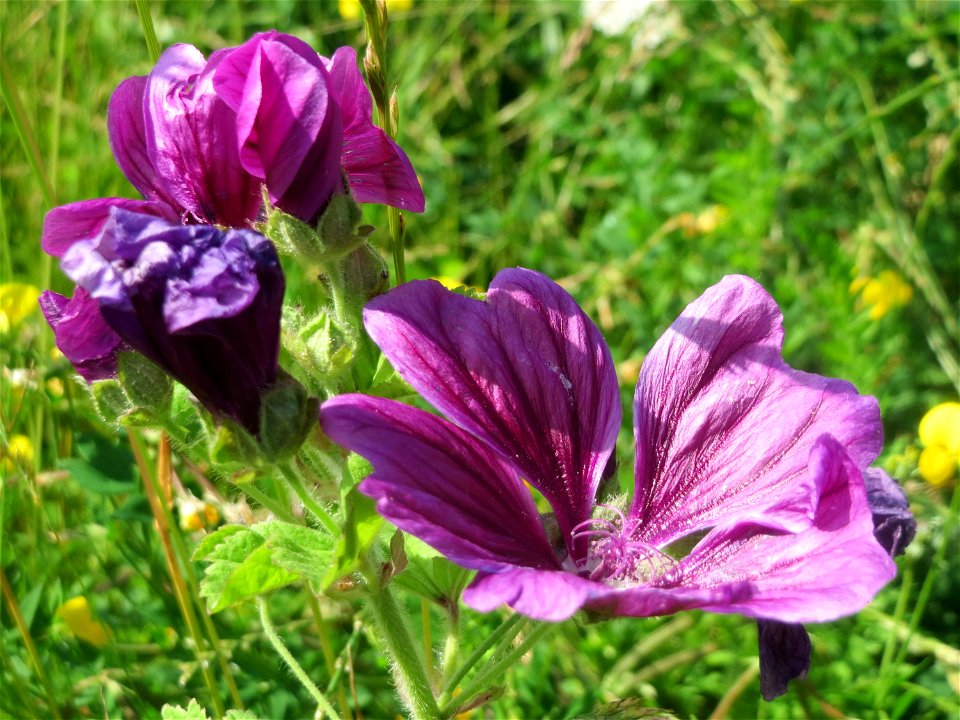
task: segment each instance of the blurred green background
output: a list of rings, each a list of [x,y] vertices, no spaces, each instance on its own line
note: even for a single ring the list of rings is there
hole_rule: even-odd
[[[918,473],[918,422],[933,405],[958,399],[960,269],[958,2],[653,2],[623,0],[613,12],[577,2],[413,2],[392,4],[387,71],[400,96],[402,143],[422,179],[428,211],[407,218],[409,274],[484,288],[499,268],[520,265],[546,272],[570,290],[604,331],[620,369],[626,422],[619,448],[623,483],[631,482],[630,394],[645,352],[685,305],[726,273],[749,273],[772,293],[785,313],[787,360],[803,370],[847,379],[881,402],[888,442],[881,463],[903,481],[921,527],[897,578],[860,616],[811,629],[815,653],[810,676],[773,704],[759,701],[754,623],[742,618],[691,613],[667,619],[627,620],[571,628],[523,659],[505,696],[472,716],[572,718],[621,697],[690,717],[957,717],[960,686],[960,579],[955,456],[937,477]],[[161,549],[124,440],[98,420],[26,291],[10,282],[69,292],[68,282],[38,248],[43,215],[51,206],[84,198],[135,195],[112,159],[106,132],[106,104],[117,82],[151,67],[133,2],[8,2],[0,4],[4,102],[0,125],[0,282],[8,286],[0,306],[2,497],[2,714],[11,717],[48,717],[54,704],[65,717],[156,717],[163,702],[185,704],[205,693],[181,617],[170,591]],[[362,24],[350,2],[190,2],[150,3],[160,43],[193,43],[206,53],[270,28],[299,35],[327,56],[340,44],[363,48]],[[252,608],[214,616],[247,706],[262,717],[310,717],[312,705],[260,638]],[[366,717],[395,717],[398,711],[375,638],[354,625],[349,604],[326,603],[335,653],[349,644],[355,701]],[[279,596],[281,632],[322,685],[327,679],[321,644],[308,628],[302,598]],[[218,487],[206,515],[184,502],[205,488],[185,472],[179,517],[189,541],[238,510]],[[467,646],[477,643],[498,619],[465,612]],[[380,207],[366,209],[386,252],[386,218]],[[35,673],[25,633],[45,673]],[[639,17],[617,28],[617,13]],[[7,596],[18,600],[20,627]]]

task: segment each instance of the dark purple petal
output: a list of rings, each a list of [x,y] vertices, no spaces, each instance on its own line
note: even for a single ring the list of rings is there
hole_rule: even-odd
[[[160,200],[173,208],[178,204],[158,179],[149,155],[146,139],[144,112],[144,95],[147,82],[147,76],[133,76],[121,82],[112,95],[108,106],[107,121],[111,148],[120,168],[131,183],[147,200]]]
[[[524,615],[538,620],[556,622],[568,619],[581,608],[593,592],[601,592],[605,590],[603,585],[563,571],[540,570],[524,568],[518,568],[498,573],[479,573],[472,583],[463,591],[463,600],[468,606],[480,612],[489,612],[504,604]]]
[[[916,535],[917,523],[909,509],[909,504],[901,486],[882,469],[873,467],[864,471],[863,476],[874,525],[874,536],[884,549],[893,557],[901,555]]]
[[[53,291],[44,291],[39,298],[39,303],[44,316],[54,332],[58,348],[88,383],[117,376],[117,355],[122,345],[121,339],[109,326],[102,317],[98,305],[83,288],[78,287],[70,300]]]
[[[372,122],[372,106],[369,91],[358,68],[355,49],[342,46],[324,63],[330,75],[331,91],[339,105],[343,120],[343,148],[341,161],[349,180],[350,188],[357,201],[384,204],[414,212],[423,212],[425,203],[423,192],[415,172],[407,156],[391,138]]]
[[[660,546],[697,530],[765,511],[769,520],[805,474],[810,448],[821,434],[832,434],[846,448],[858,467],[866,467],[880,451],[882,431],[876,399],[859,395],[850,383],[796,371],[782,361],[782,317],[774,300],[752,279],[731,275],[704,293],[685,310],[653,348],[643,364],[635,395],[636,491],[631,514],[640,519],[645,541]],[[785,528],[798,520],[790,513],[780,518]]]
[[[170,225],[155,218],[115,209],[97,239],[74,244],[62,261],[63,271],[95,298],[107,323],[131,347],[155,362],[187,387],[214,414],[231,417],[255,434],[259,432],[260,396],[276,379],[279,344],[279,330],[284,278],[273,245],[261,235],[247,230],[223,231],[211,226]]]
[[[514,566],[559,569],[559,564],[547,538],[531,495],[513,469],[489,448],[464,431],[441,418],[391,400],[360,395],[343,395],[325,402],[321,409],[321,426],[336,443],[369,459],[375,472],[362,482],[360,490],[377,501],[378,512],[399,527],[423,540],[456,562],[471,569],[496,570]]]
[[[164,202],[136,200],[120,198],[99,198],[75,202],[54,208],[45,215],[42,237],[42,248],[46,253],[55,257],[62,257],[73,244],[79,241],[92,239],[98,235],[109,217],[111,208],[118,207],[134,212],[160,217],[175,223],[178,219],[176,211]]]
[[[235,114],[214,92],[213,79],[218,65],[231,51],[225,50],[214,53],[206,63],[200,51],[189,45],[177,44],[165,51],[148,77],[145,92],[145,129],[150,160],[160,181],[177,203],[201,221],[235,227],[244,227],[257,218],[261,207],[260,182],[245,171],[241,163],[236,141],[237,128]]]
[[[486,303],[454,294],[433,281],[410,282],[368,303],[364,313],[366,328],[396,369],[426,399],[460,425],[498,449],[550,502],[565,539],[575,526],[590,517],[598,482],[615,443],[622,415],[613,361],[600,333],[567,292],[541,274],[517,268],[500,272],[491,284]]]
[[[243,45],[227,53],[217,69],[213,84],[222,99],[236,114],[236,138],[243,167],[251,174],[264,180],[272,203],[281,209],[306,221],[316,219],[333,194],[343,191],[340,164],[342,125],[339,109],[328,88],[328,74],[318,55],[305,43],[292,36],[269,32],[256,35]]]
[[[789,681],[798,678],[805,678],[809,668],[811,655],[811,644],[808,634],[802,625],[778,622],[761,619],[757,621],[760,670],[761,693],[765,701],[770,701],[786,693]]]
[[[752,591],[750,597],[704,607],[714,612],[730,612],[791,623],[828,621],[860,611],[896,573],[896,565],[873,537],[873,523],[860,470],[838,442],[830,436],[823,436],[814,444],[809,456],[809,472],[815,480],[817,492],[815,517],[809,528],[797,533],[782,531],[778,517],[770,527],[757,520],[746,522],[732,521],[711,531],[677,567],[671,582],[678,587],[701,588],[719,588],[731,583],[749,581]]]

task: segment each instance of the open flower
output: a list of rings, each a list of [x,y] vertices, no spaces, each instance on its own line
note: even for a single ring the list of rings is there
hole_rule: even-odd
[[[620,402],[613,362],[599,331],[565,291],[538,273],[514,268],[495,277],[485,302],[453,294],[434,281],[411,282],[373,300],[364,312],[367,330],[402,376],[453,422],[391,400],[349,394],[326,401],[321,412],[322,427],[336,442],[370,459],[375,470],[360,486],[384,516],[465,567],[480,571],[463,598],[475,610],[490,611],[503,603],[537,620],[560,621],[582,608],[604,615],[651,616],[695,607],[791,623],[827,621],[860,610],[895,573],[895,564],[876,540],[862,473],[881,448],[882,433],[876,400],[859,395],[849,383],[796,371],[782,360],[782,318],[774,301],[759,285],[745,277],[729,276],[691,303],[649,353],[641,369],[634,402],[636,449],[635,493],[628,508],[598,504],[595,497],[620,429]],[[554,512],[542,518],[523,480],[541,493]],[[686,557],[675,548],[698,540]]]
[[[372,122],[371,101],[351,48],[340,48],[328,61],[297,38],[272,31],[258,34],[241,46],[215,52],[207,59],[193,46],[179,43],[167,49],[149,75],[127,78],[116,88],[108,107],[108,124],[111,146],[119,166],[145,199],[105,198],[81,201],[53,209],[44,220],[43,247],[50,254],[60,258],[75,241],[93,238],[106,223],[111,206],[161,217],[170,221],[248,227],[262,212],[261,187],[265,187],[273,205],[310,223],[316,220],[334,194],[345,192],[343,174],[358,201],[382,203],[417,212],[424,210],[424,196],[411,164],[401,149]]]
[[[277,380],[280,316],[285,282],[275,249],[265,237],[249,230],[223,230],[206,225],[177,226],[155,217],[114,208],[97,238],[74,243],[60,262],[63,270],[80,287],[72,302],[95,302],[103,321],[125,345],[144,355],[186,386],[212,414],[234,419],[252,433],[259,434],[261,395]],[[92,312],[59,327],[58,343],[66,332],[72,338],[82,335],[81,323],[92,322]],[[67,346],[60,345],[69,359],[74,360]]]

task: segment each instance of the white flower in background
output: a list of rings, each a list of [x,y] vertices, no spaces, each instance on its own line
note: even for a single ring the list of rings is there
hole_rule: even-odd
[[[624,35],[633,25],[637,24],[636,32],[633,36],[633,46],[654,49],[669,38],[677,35],[681,28],[681,18],[669,0],[582,0],[582,14],[597,31],[609,36]]]

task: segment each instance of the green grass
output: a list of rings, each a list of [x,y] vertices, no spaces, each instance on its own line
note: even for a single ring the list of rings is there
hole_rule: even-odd
[[[698,719],[720,710],[735,718],[835,717],[956,718],[960,685],[960,574],[956,493],[926,485],[916,472],[916,426],[926,409],[957,396],[957,319],[960,276],[958,2],[689,2],[673,6],[683,23],[654,50],[588,31],[575,3],[415,2],[411,11],[390,20],[388,74],[399,85],[401,140],[424,183],[428,212],[407,217],[410,277],[445,276],[484,288],[499,268],[521,264],[547,273],[565,285],[601,327],[622,370],[626,422],[638,362],[684,305],[726,273],[750,273],[768,288],[785,311],[787,361],[807,371],[848,379],[880,400],[888,442],[882,462],[904,482],[921,527],[896,579],[861,615],[811,629],[815,655],[809,677],[773,704],[758,700],[755,626],[745,618],[701,614],[570,626],[520,660],[506,694],[473,717],[572,717],[624,696]],[[46,675],[41,682],[8,607],[2,606],[2,716],[49,717],[52,701],[65,717],[156,717],[162,703],[209,697],[169,582],[162,548],[127,445],[98,419],[63,359],[51,359],[51,334],[37,312],[0,341],[0,448],[17,433],[32,438],[34,460],[2,471],[2,564]],[[10,2],[0,5],[4,92],[0,129],[0,282],[19,281],[67,292],[68,282],[38,249],[44,212],[54,204],[92,197],[135,195],[110,155],[104,112],[112,89],[127,75],[148,73],[151,63],[133,2]],[[189,41],[208,53],[271,27],[299,35],[327,55],[342,43],[362,47],[361,23],[340,20],[334,2],[151,2],[160,45]],[[245,703],[262,717],[311,716],[308,695],[276,659],[260,633],[253,605],[214,616]],[[398,711],[377,639],[363,624],[350,643],[354,688],[365,718],[394,717]],[[323,688],[330,675],[302,593],[282,591],[271,610],[285,641]],[[875,321],[848,288],[855,275],[873,276],[893,268],[914,287],[913,300]],[[55,613],[66,598],[84,593],[115,639],[99,650],[70,636]],[[322,607],[336,654],[354,633],[353,606],[331,600]],[[466,651],[500,621],[464,611]],[[632,437],[626,425],[619,448],[622,482],[631,482]],[[367,208],[380,248],[388,254],[385,211]],[[435,648],[442,646],[442,617],[431,620]],[[177,466],[184,484],[200,493],[187,467]],[[16,367],[30,370],[26,385],[10,373]],[[422,631],[419,605],[413,604],[414,629]]]

